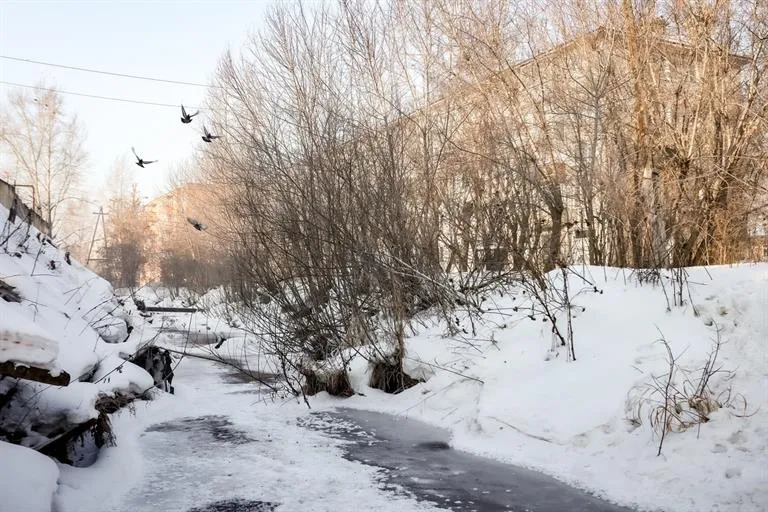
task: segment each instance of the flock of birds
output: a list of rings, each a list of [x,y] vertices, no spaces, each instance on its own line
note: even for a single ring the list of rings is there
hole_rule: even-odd
[[[189,114],[183,105],[181,105],[181,110],[182,116],[180,119],[183,124],[189,124],[193,121],[193,117],[198,115],[199,111]],[[136,165],[143,168],[147,165],[157,162],[159,160],[145,160],[138,155],[134,147],[131,147],[133,153],[136,158]],[[203,133],[202,140],[207,143],[210,143],[221,137],[220,136],[211,134],[203,124]],[[187,217],[187,221],[197,230],[202,231],[206,229],[206,225],[192,218]]]
[[[189,114],[183,105],[181,105],[181,109],[182,115],[180,119],[183,124],[189,124],[193,121],[193,117],[198,116],[199,111]],[[138,155],[134,147],[131,147],[132,151],[136,159],[136,165],[143,168],[147,165],[157,162],[159,160],[145,160]],[[203,133],[202,140],[207,143],[210,143],[219,138],[220,136],[211,134],[205,125],[203,125]]]

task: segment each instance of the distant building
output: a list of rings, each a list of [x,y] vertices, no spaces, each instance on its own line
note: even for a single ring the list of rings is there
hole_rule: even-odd
[[[163,277],[163,264],[173,257],[199,258],[204,245],[203,241],[207,239],[207,233],[196,230],[187,219],[191,218],[209,226],[212,220],[211,191],[206,185],[197,183],[188,183],[175,188],[147,203],[144,208],[150,223],[149,236],[151,240],[147,262],[142,271],[142,282],[160,282]]]
[[[433,118],[432,126],[451,131],[453,145],[439,149],[441,156],[437,194],[441,199],[441,260],[449,269],[498,268],[538,253],[544,262],[634,265],[632,244],[644,244],[645,264],[673,264],[676,244],[684,251],[716,260],[729,248],[710,248],[714,231],[696,238],[701,226],[685,224],[697,220],[696,208],[708,208],[718,216],[730,183],[724,185],[706,169],[685,169],[685,156],[671,140],[667,147],[654,148],[646,166],[640,169],[628,163],[636,112],[627,36],[618,30],[599,29],[490,75],[483,82],[464,81],[428,106],[397,121],[408,132],[408,119]],[[690,46],[669,40],[660,33],[648,37],[653,41],[643,58],[643,72],[654,81],[644,86],[656,96],[672,100],[653,102],[659,125],[675,126],[698,108],[679,96],[681,91],[698,90],[703,54]],[[723,92],[737,104],[744,94],[742,70],[750,61],[745,57],[724,53],[714,64],[722,74]],[[665,180],[677,180],[686,171],[685,187],[696,177],[700,203]],[[745,233],[745,217],[730,218],[728,233]],[[529,217],[510,221],[525,201],[534,206]],[[623,209],[635,208],[634,225],[612,214]],[[417,127],[403,138],[423,143]],[[414,147],[412,157],[415,161],[432,148]],[[755,240],[765,236],[763,223],[750,234]],[[707,149],[698,140],[693,150],[706,155]],[[684,200],[688,211],[674,208],[675,203]],[[440,144],[440,132],[432,136],[433,144]],[[605,109],[609,94],[613,111]],[[697,247],[682,247],[692,239]]]

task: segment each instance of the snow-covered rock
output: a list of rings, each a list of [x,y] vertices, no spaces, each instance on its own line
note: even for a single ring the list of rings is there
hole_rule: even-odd
[[[20,219],[14,223],[0,221],[4,244],[0,249],[0,277],[5,289],[13,289],[15,301],[10,302],[0,299],[0,361],[48,369],[52,374],[66,370],[71,380],[68,387],[50,386],[23,380],[7,379],[3,386],[10,400],[0,411],[0,430],[13,432],[15,442],[36,447],[49,441],[48,435],[56,435],[69,426],[98,417],[95,405],[99,395],[121,393],[141,394],[153,386],[153,380],[146,371],[124,360],[158,338],[158,331],[138,316],[131,317],[130,312],[115,295],[110,284],[74,260],[67,264],[64,252]],[[8,211],[0,205],[0,219],[8,219]],[[132,327],[129,333],[127,317]]]
[[[30,449],[0,441],[0,512],[50,512],[58,485],[59,471],[55,463],[49,458]]]

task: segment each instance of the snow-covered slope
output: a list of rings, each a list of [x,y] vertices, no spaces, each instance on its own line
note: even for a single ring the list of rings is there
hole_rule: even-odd
[[[132,317],[127,305],[115,297],[109,284],[76,261],[67,262],[64,253],[35,229],[18,220],[14,223],[7,222],[9,212],[0,205],[0,280],[6,299],[0,298],[0,362],[46,369],[55,376],[67,371],[72,383],[64,387],[5,377],[0,379],[0,448],[2,455],[0,481],[15,482],[18,478],[10,479],[18,467],[26,468],[33,464],[55,468],[55,464],[37,464],[41,457],[27,448],[7,446],[9,440],[27,447],[41,447],[72,426],[98,416],[95,406],[98,397],[123,393],[142,394],[153,387],[154,381],[146,371],[126,361],[139,347],[154,341],[157,331],[137,317]],[[57,471],[39,471],[40,480],[52,473],[54,489]],[[49,498],[47,509],[30,506],[22,510],[50,510]],[[23,495],[21,488],[16,494]]]
[[[134,290],[115,290],[127,300],[129,296],[141,301],[148,307],[195,308],[199,311],[192,313],[153,313],[153,326],[162,326],[167,336],[163,344],[174,351],[233,364],[253,374],[280,374],[280,364],[276,354],[265,353],[265,345],[260,338],[242,328],[244,324],[232,305],[227,303],[227,297],[222,288],[217,288],[200,295],[183,288],[173,292],[167,288],[159,286],[144,286]]]
[[[362,394],[342,402],[346,405],[412,416],[453,430],[452,446],[543,471],[622,503],[672,511],[735,510],[754,511],[768,510],[768,311],[768,264],[689,269],[684,306],[667,309],[667,298],[673,302],[669,276],[661,278],[664,285],[639,284],[631,271],[590,267],[574,269],[592,283],[588,284],[571,274],[569,281],[573,302],[573,326],[576,362],[567,361],[565,346],[553,351],[551,325],[538,314],[531,315],[531,301],[521,287],[486,296],[483,321],[474,323],[475,335],[468,317],[459,314],[455,320],[468,334],[446,336],[446,326],[433,320],[406,341],[405,369],[412,376],[428,380],[395,396],[367,387],[370,369],[362,358],[352,362],[351,383]],[[664,384],[669,367],[667,350],[660,339],[665,337],[679,365],[671,384],[689,394],[697,386],[704,366],[719,336],[722,342],[709,388],[723,407],[707,415],[709,421],[666,436],[661,456],[657,456],[659,437],[651,426],[650,413],[662,398],[648,393],[654,377]],[[319,394],[312,405],[338,405],[340,400]]]

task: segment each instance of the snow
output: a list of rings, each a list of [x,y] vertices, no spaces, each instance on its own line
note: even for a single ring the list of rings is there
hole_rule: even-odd
[[[0,332],[19,333],[30,347],[29,354],[3,355],[4,360],[21,361],[27,357],[32,357],[32,345],[36,348],[36,364],[56,364],[75,378],[91,371],[97,363],[109,354],[132,353],[141,345],[147,343],[157,334],[156,330],[142,321],[140,317],[132,317],[130,305],[121,304],[108,283],[74,260],[71,265],[64,262],[64,252],[41,239],[36,229],[18,222],[13,226],[5,223],[3,239],[10,232],[10,237],[0,253],[0,279],[8,285],[14,287],[22,299],[20,303],[0,301]],[[129,336],[126,321],[129,317],[135,325]],[[7,210],[0,205],[0,218],[7,218]]]
[[[73,512],[187,510],[213,502],[235,498],[281,504],[278,510],[328,512],[359,510],[362,506],[373,512],[428,511],[436,509],[406,496],[394,495],[380,487],[376,468],[342,459],[342,442],[297,426],[297,419],[307,414],[306,407],[294,399],[273,399],[258,394],[252,383],[228,384],[221,379],[222,369],[207,361],[185,358],[177,369],[176,394],[163,396],[148,406],[139,405],[133,415],[125,411],[112,416],[112,423],[119,440],[117,446],[104,449],[95,465],[85,468],[61,466],[60,485],[54,508],[59,512]],[[234,442],[218,440],[213,433],[223,431],[244,440]]]
[[[573,270],[589,279],[589,286],[573,275],[568,280],[573,299],[573,319],[576,361],[570,363],[563,348],[552,351],[551,325],[538,313],[530,320],[531,301],[522,287],[488,295],[483,305],[486,311],[473,334],[467,313],[457,312],[458,326],[467,334],[447,335],[447,326],[435,317],[421,317],[414,325],[417,332],[406,340],[405,370],[410,376],[427,381],[395,396],[368,387],[369,364],[361,355],[350,362],[350,384],[361,394],[345,400],[322,393],[310,399],[313,409],[340,406],[375,410],[412,417],[452,430],[452,447],[541,471],[618,503],[649,510],[729,510],[758,511],[768,509],[768,380],[768,264],[689,268],[684,306],[674,306],[669,274],[658,285],[640,284],[631,270],[582,267]],[[648,403],[641,413],[639,427],[629,421],[638,396],[656,378],[664,375],[668,367],[666,349],[659,339],[666,338],[681,367],[693,371],[690,377],[695,381],[719,333],[723,343],[718,360],[724,370],[735,371],[730,379],[725,373],[715,375],[710,385],[723,402],[729,389],[733,394],[731,405],[711,413],[707,423],[667,435],[661,456],[656,456],[659,440],[648,419]],[[189,332],[212,332],[228,339],[218,350],[209,343],[186,347],[188,353],[244,360],[261,367],[275,360],[264,354],[259,340],[232,327],[233,319],[221,303],[221,291],[208,294],[209,313],[176,318],[173,325]],[[676,374],[676,383],[682,385],[683,373]],[[167,306],[182,304],[165,298]],[[738,395],[746,397],[746,411]]]
[[[476,335],[446,336],[446,326],[435,319],[422,319],[428,325],[406,340],[404,367],[411,376],[429,380],[395,396],[367,387],[369,367],[360,357],[351,363],[350,383],[360,394],[344,401],[321,394],[311,400],[313,408],[342,405],[408,416],[452,429],[452,447],[545,472],[622,504],[645,508],[681,511],[720,510],[768,510],[768,314],[768,264],[689,269],[690,298],[685,306],[668,308],[663,287],[639,284],[630,271],[589,267],[579,268],[599,290],[572,276],[569,281],[572,292],[578,289],[573,318],[576,362],[567,362],[565,349],[550,354],[552,343],[551,325],[536,315],[530,320],[530,301],[519,287],[487,298],[483,323],[476,323]],[[686,431],[667,435],[661,456],[656,456],[659,441],[643,412],[639,428],[628,422],[634,397],[652,380],[667,371],[666,349],[659,340],[664,336],[681,366],[693,370],[692,378],[697,378],[718,334],[724,342],[718,360],[723,369],[736,372],[729,380],[724,373],[712,377],[712,388],[724,398],[729,389],[746,397],[746,415],[740,400],[709,415],[710,421]],[[457,314],[460,326],[471,332],[467,315]]]
[[[272,374],[280,373],[280,366],[276,355],[266,352],[263,340],[241,328],[243,323],[225,302],[224,291],[218,288],[199,296],[183,288],[173,292],[167,288],[144,286],[132,292],[125,290],[117,290],[124,295],[129,295],[143,301],[149,306],[180,308],[185,307],[199,307],[200,311],[193,313],[155,313],[154,317],[159,319],[159,324],[171,334],[159,344],[192,355],[235,364],[250,372]],[[171,338],[184,340],[183,344],[175,346],[166,342]]]
[[[63,250],[55,246],[34,228],[17,219],[16,223],[0,222],[0,279],[5,287],[12,287],[21,301],[10,302],[0,299],[0,361],[47,369],[54,376],[65,370],[70,376],[70,385],[63,387],[10,378],[0,379],[0,393],[5,402],[0,410],[0,432],[14,439],[23,447],[40,448],[68,429],[99,416],[94,406],[100,396],[118,393],[143,393],[153,386],[153,381],[147,372],[125,361],[141,347],[158,339],[158,331],[132,312],[131,305],[121,301],[107,282],[74,260],[67,264]],[[0,469],[4,477],[14,467],[4,464]],[[0,205],[0,219],[8,219],[8,211]],[[38,454],[20,446],[33,458]]]
[[[553,344],[551,324],[536,313],[530,319],[532,302],[522,287],[487,293],[482,318],[473,321],[461,310],[452,321],[460,334],[450,334],[445,322],[423,314],[406,341],[404,367],[410,376],[426,381],[395,396],[368,387],[370,368],[361,351],[350,361],[350,384],[360,394],[344,400],[322,393],[309,399],[314,410],[342,405],[407,416],[450,429],[452,447],[543,472],[619,503],[649,510],[702,511],[768,511],[768,264],[689,268],[684,306],[673,306],[671,276],[663,275],[660,285],[640,284],[632,271],[591,267],[573,269],[591,282],[570,276],[576,361],[568,361],[566,350]],[[430,506],[380,488],[375,469],[342,459],[340,443],[299,427],[296,421],[310,412],[299,401],[284,396],[270,402],[243,384],[223,383],[218,366],[186,357],[175,372],[176,396],[154,393],[157,399],[111,415],[118,446],[103,449],[94,465],[82,469],[55,463],[30,449],[0,442],[0,511],[71,511],[187,509],[212,500],[235,497],[281,503],[284,510],[377,510],[428,510]],[[143,393],[154,386],[150,374],[125,359],[151,342],[183,352],[243,364],[256,371],[276,372],[277,362],[258,337],[239,328],[244,324],[224,303],[224,292],[215,289],[204,296],[144,288],[135,294],[149,305],[206,305],[206,313],[157,315],[151,325],[138,315],[130,299],[117,297],[108,283],[76,262],[65,264],[62,251],[37,239],[35,230],[20,229],[0,251],[0,279],[21,294],[21,303],[0,301],[0,360],[68,372],[74,381],[64,388],[25,381],[2,414],[25,419],[23,446],[38,447],[64,422],[79,423],[97,417],[94,405],[101,394]],[[663,336],[683,370],[674,375],[676,387],[695,383],[718,337],[723,343],[717,360],[724,371],[713,376],[710,387],[724,406],[708,415],[708,422],[666,435],[661,456],[657,456],[659,439],[648,418],[653,403],[638,402],[651,383],[669,370]],[[216,445],[208,438],[195,438],[195,429],[171,431],[156,427],[207,417],[223,417],[252,441],[233,447]],[[15,384],[3,378],[0,391],[4,394]],[[630,421],[639,403],[644,407],[634,423]],[[159,335],[159,325],[177,334]]]
[[[143,369],[132,363],[124,360],[115,354],[110,354],[100,361],[92,380],[101,392],[121,392],[141,395],[154,387],[154,381],[151,375]]]
[[[31,450],[12,444],[0,441],[0,498],[0,512],[50,512],[56,490],[59,471],[55,463],[49,458]]]
[[[54,341],[48,352],[53,353],[53,346],[58,343],[58,353],[53,364],[69,373],[73,379],[89,374],[100,360],[110,354],[118,353],[131,354],[140,346],[149,342],[156,334],[156,330],[142,322],[140,317],[130,320],[136,324],[129,336],[125,319],[130,317],[128,309],[120,304],[108,283],[73,259],[71,265],[65,264],[63,252],[47,243],[42,243],[36,238],[37,230],[23,226],[10,239],[5,248],[7,252],[0,253],[0,279],[17,290],[22,298],[21,303],[2,303],[0,314],[0,331],[24,333]],[[0,206],[0,218],[4,218],[8,212]],[[25,358],[24,353],[7,359]],[[48,262],[54,262],[55,269],[49,267]],[[15,251],[20,257],[12,256]]]
[[[59,346],[52,335],[31,321],[23,317],[17,317],[13,323],[2,322],[10,327],[0,329],[0,362],[12,361],[17,363],[46,368],[55,369],[54,364],[59,352]],[[0,300],[0,317],[10,318],[15,312],[9,304]]]

